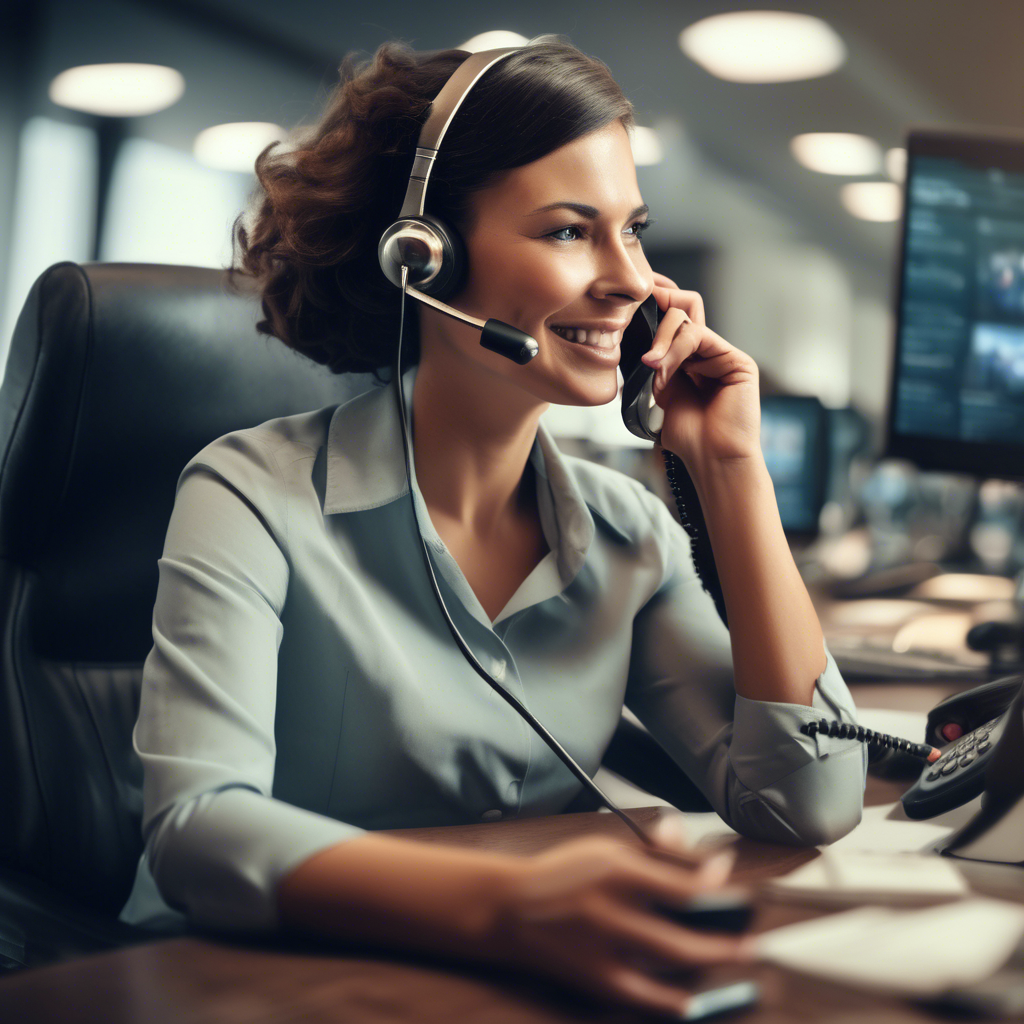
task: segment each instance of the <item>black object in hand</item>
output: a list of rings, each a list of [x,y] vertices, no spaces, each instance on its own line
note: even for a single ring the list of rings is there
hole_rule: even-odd
[[[754,909],[746,893],[725,890],[708,892],[697,896],[682,907],[655,906],[657,912],[682,927],[699,931],[738,934],[747,930],[753,917]]]

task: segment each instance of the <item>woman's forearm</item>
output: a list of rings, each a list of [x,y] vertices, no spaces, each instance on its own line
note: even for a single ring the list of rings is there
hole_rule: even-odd
[[[447,953],[479,959],[485,959],[497,926],[503,889],[518,862],[514,857],[424,844],[386,835],[368,834],[324,849],[295,867],[278,885],[277,900],[282,925],[292,930],[366,942],[378,942],[390,947]]]
[[[811,705],[816,678],[826,669],[823,635],[814,607],[793,560],[780,520],[773,485],[762,457],[706,465],[691,473],[701,502],[728,613],[737,693],[750,699]]]

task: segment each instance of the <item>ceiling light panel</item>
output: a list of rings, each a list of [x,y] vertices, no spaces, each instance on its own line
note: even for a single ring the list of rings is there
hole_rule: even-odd
[[[886,172],[893,181],[899,182],[903,182],[906,172],[907,153],[905,148],[899,147],[889,149],[885,156],[885,164]]]
[[[871,175],[879,172],[882,165],[882,149],[876,141],[865,136],[845,133],[806,133],[793,138],[790,143],[791,151],[798,162],[816,172],[837,175]]]
[[[630,141],[634,161],[637,166],[647,166],[656,164],[662,161],[664,156],[661,141],[656,131],[652,128],[636,125],[632,130]]]
[[[846,210],[859,219],[876,222],[890,222],[898,220],[901,216],[902,196],[900,187],[892,182],[880,182],[855,182],[844,185],[840,192],[840,198]]]
[[[807,15],[780,11],[748,11],[721,14],[702,19],[682,31],[678,40],[683,53],[711,74],[728,81],[748,83],[769,83],[809,79],[829,74],[841,66],[846,57],[846,47],[839,35],[823,20]]]
[[[197,135],[193,145],[193,154],[200,163],[216,169],[252,173],[257,155],[269,144],[286,139],[286,130],[276,124],[264,122],[235,122],[212,126],[203,130]]]
[[[474,52],[490,49],[523,46],[529,42],[528,38],[511,30],[491,30],[477,35],[460,45],[458,49]]]
[[[70,68],[57,75],[49,86],[49,98],[57,105],[102,116],[119,117],[143,116],[166,109],[178,101],[184,93],[185,83],[181,74],[173,68],[147,64],[120,63],[85,65]]]

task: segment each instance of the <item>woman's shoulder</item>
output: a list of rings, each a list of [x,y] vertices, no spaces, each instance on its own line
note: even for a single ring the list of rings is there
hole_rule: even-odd
[[[223,479],[246,496],[267,492],[278,492],[294,478],[309,477],[311,465],[327,441],[331,420],[339,405],[335,404],[318,409],[273,418],[256,425],[235,429],[212,440],[191,458],[182,471],[179,484],[193,471],[206,470]]]

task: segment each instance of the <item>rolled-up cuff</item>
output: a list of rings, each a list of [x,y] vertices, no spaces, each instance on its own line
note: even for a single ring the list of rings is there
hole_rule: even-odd
[[[229,929],[270,930],[278,925],[276,890],[280,880],[303,861],[323,849],[365,834],[365,830],[260,794],[248,788],[236,787],[203,795],[168,813],[150,838],[147,848],[149,866],[165,903],[185,913],[195,923]]]
[[[823,718],[855,723],[856,709],[848,689],[826,645],[826,668],[817,680],[811,706],[753,700],[737,695],[729,760],[737,781],[746,792],[736,792],[732,808],[735,828],[748,834],[776,842],[816,845],[832,842],[849,832],[861,820],[868,755],[867,746],[854,740],[818,734],[813,738],[800,732],[801,725]]]

